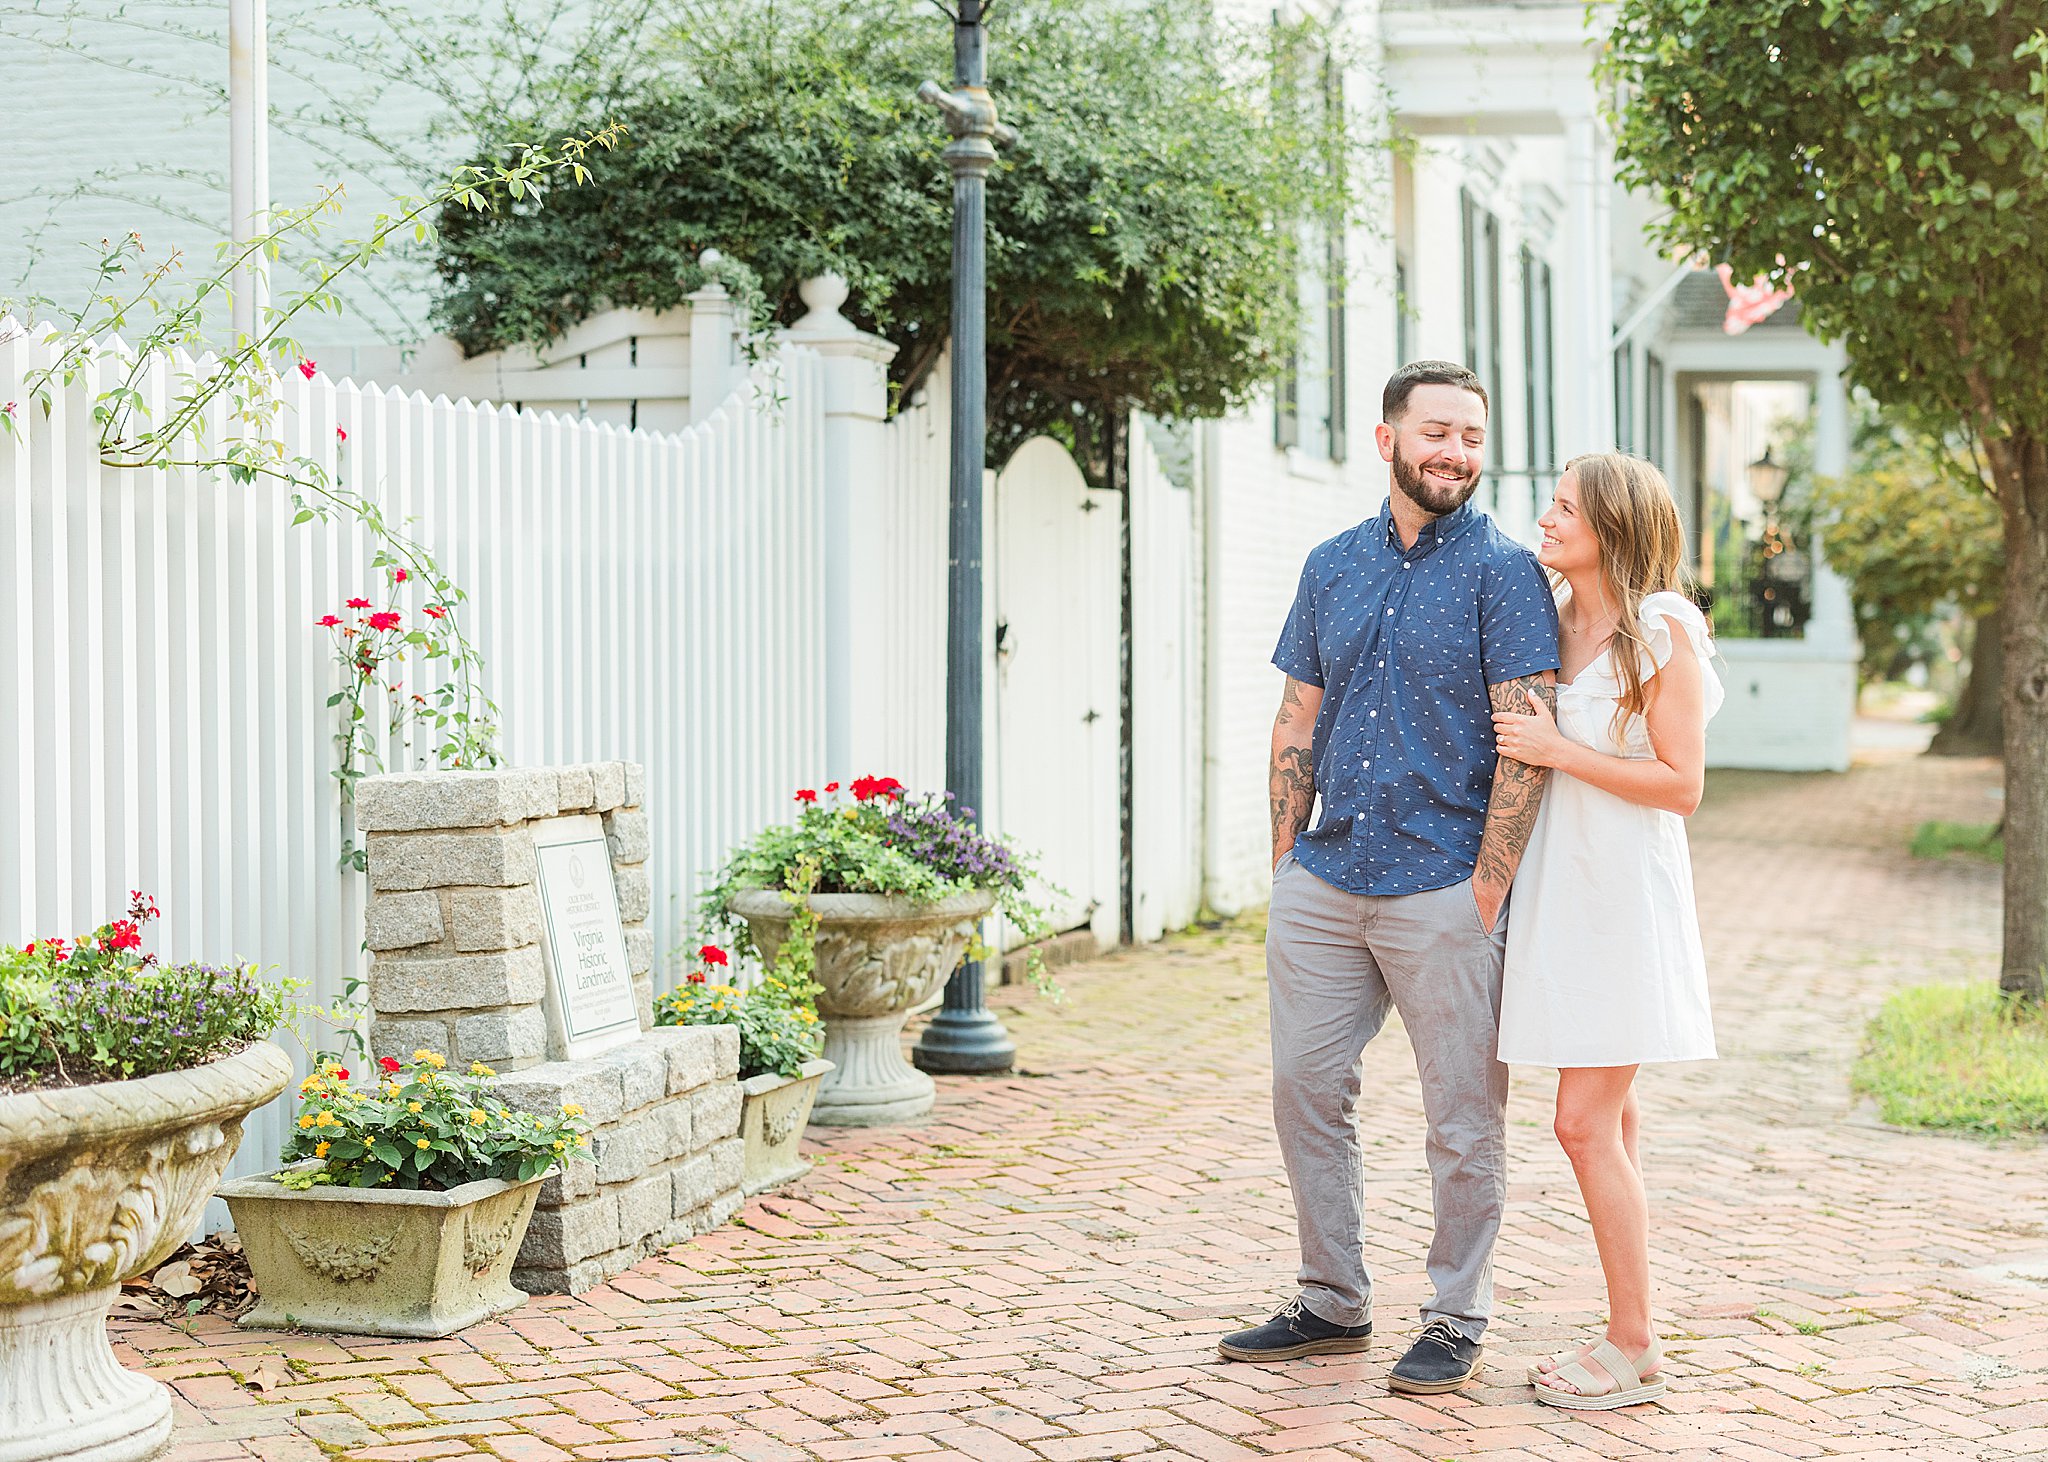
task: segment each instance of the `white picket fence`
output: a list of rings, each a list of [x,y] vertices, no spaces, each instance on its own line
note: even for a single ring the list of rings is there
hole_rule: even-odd
[[[846,603],[829,603],[828,554],[851,554],[832,504],[850,469],[827,451],[843,361],[789,343],[694,426],[662,433],[292,373],[282,386],[287,450],[316,458],[428,548],[468,598],[460,611],[501,714],[501,752],[511,765],[631,758],[647,765],[658,962],[685,944],[697,894],[733,844],[790,813],[793,789],[866,770],[937,788],[944,777],[947,408],[944,374],[878,431],[881,450],[860,467],[865,522]],[[340,667],[319,617],[383,592],[368,533],[348,518],[299,524],[278,486],[236,486],[221,472],[115,469],[101,463],[92,411],[111,358],[35,406],[25,385],[52,357],[40,330],[0,321],[0,403],[13,400],[19,431],[0,437],[0,602],[12,619],[0,655],[0,942],[80,932],[120,912],[130,888],[150,891],[164,910],[152,944],[167,960],[256,960],[330,1003],[362,969],[362,878],[340,865],[345,826],[333,770]],[[1198,568],[1189,495],[1169,485],[1141,442],[1133,498],[1139,650],[1135,711],[1140,938],[1186,922],[1200,894]],[[830,617],[851,610],[862,624],[857,768],[827,766]],[[236,1171],[260,1168],[285,1135],[281,1104],[254,1120]],[[190,361],[179,356],[143,383],[151,415],[161,420]],[[387,767],[431,764],[433,737],[423,726],[409,748],[379,736]],[[1025,543],[1025,567],[1053,587],[1079,569]],[[1084,813],[1114,845],[1114,787]],[[1115,597],[1113,557],[1092,565],[1090,595]],[[430,597],[403,591],[397,606],[412,622]],[[1006,755],[1039,755],[1021,722]],[[430,667],[408,666],[407,689],[430,689]],[[218,409],[205,430],[218,443],[229,425]],[[1078,721],[1094,702],[1053,711]]]

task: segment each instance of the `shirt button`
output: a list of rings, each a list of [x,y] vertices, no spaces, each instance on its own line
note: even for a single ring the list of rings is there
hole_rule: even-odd
[[[1377,663],[1377,668],[1384,668],[1385,661],[1380,659]]]
[[[1378,713],[1377,714],[1377,710],[1372,710],[1369,714],[1371,718],[1376,718]]]
[[[1402,565],[1403,569],[1408,569],[1412,567],[1411,562],[1404,561]]]
[[[1364,768],[1369,769],[1371,764],[1370,760],[1366,759],[1363,764]]]
[[[1394,612],[1391,607],[1390,607],[1385,610],[1385,614],[1390,617]]]

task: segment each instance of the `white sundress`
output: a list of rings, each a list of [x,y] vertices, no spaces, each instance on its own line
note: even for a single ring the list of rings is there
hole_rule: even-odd
[[[1569,1068],[1708,1059],[1717,1056],[1684,820],[1676,813],[1635,804],[1554,770],[1548,780],[1532,835],[1511,891],[1498,1052],[1502,1062]],[[1644,717],[1615,717],[1621,686],[1609,646],[1558,692],[1556,720],[1564,737],[1607,754],[1643,759],[1653,755]],[[1638,616],[1654,667],[1661,670],[1675,652],[1698,656],[1705,678],[1705,711],[1711,719],[1726,694],[1713,667],[1710,633],[1697,607],[1680,593],[1658,592],[1643,600]]]

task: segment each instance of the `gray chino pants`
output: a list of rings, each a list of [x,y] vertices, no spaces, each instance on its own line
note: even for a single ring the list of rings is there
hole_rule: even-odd
[[[1414,1049],[1427,1121],[1435,1226],[1427,1267],[1436,1292],[1421,1311],[1424,1323],[1443,1318],[1472,1340],[1484,1333],[1492,1302],[1491,1257],[1505,1202],[1505,1107],[1509,1071],[1495,1058],[1505,942],[1506,910],[1493,931],[1483,930],[1469,881],[1412,895],[1377,897],[1339,891],[1300,866],[1290,851],[1275,872],[1267,939],[1275,1123],[1296,1206],[1301,1253],[1300,1295],[1309,1310],[1333,1324],[1358,1325],[1371,1319],[1371,1279],[1363,1259],[1363,1159],[1353,1114],[1360,1091],[1362,1051],[1382,1027],[1390,1006],[1399,1011]]]

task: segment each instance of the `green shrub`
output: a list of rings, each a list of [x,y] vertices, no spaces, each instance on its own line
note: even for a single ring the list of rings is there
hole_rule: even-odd
[[[1968,1132],[1991,1136],[2048,1132],[2048,1013],[2012,1005],[1990,984],[1916,986],[1893,995],[1869,1025],[1866,1048],[1854,1070],[1854,1089],[1876,1098],[1883,1120],[1899,1125]]]
[[[1919,826],[1910,845],[1912,857],[1937,860],[1952,853],[1963,853],[1993,863],[2002,863],[2004,847],[1999,825],[1929,821]]]

